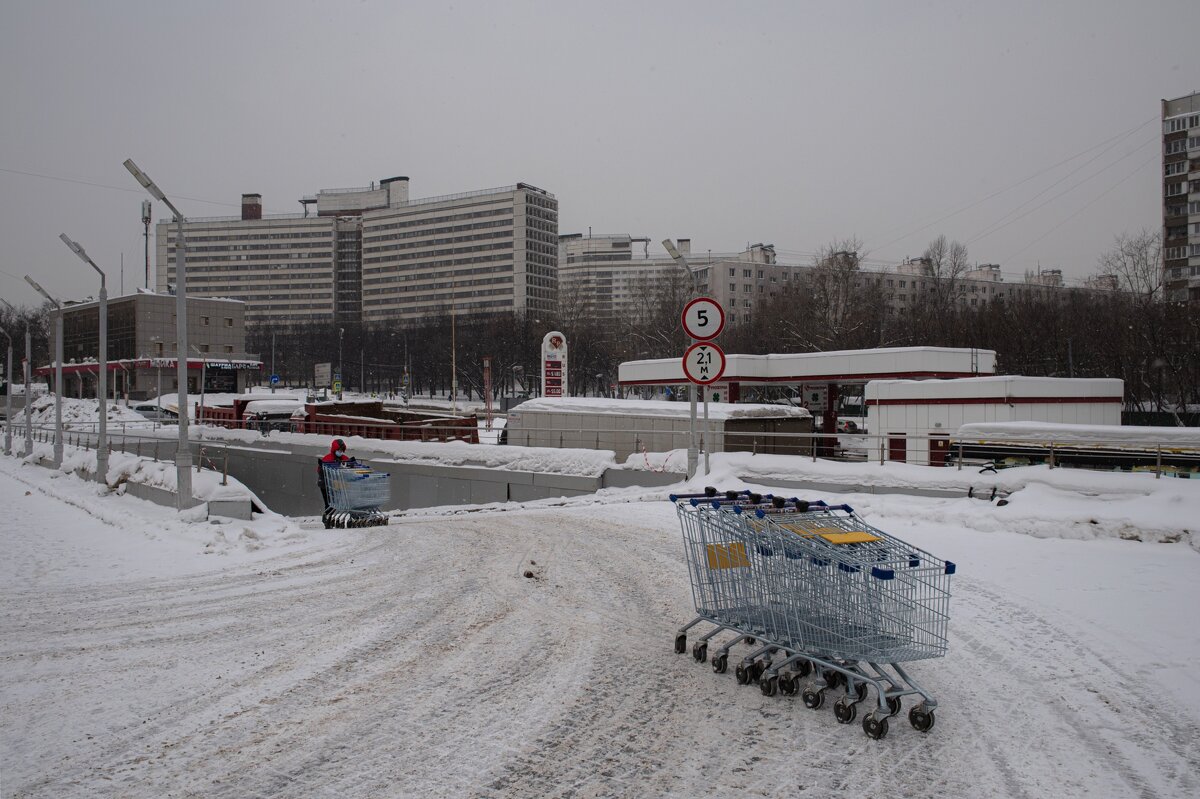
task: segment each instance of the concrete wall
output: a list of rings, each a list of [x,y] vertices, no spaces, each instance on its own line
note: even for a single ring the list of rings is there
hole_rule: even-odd
[[[672,484],[684,478],[682,474],[610,469],[603,476],[591,477],[514,471],[484,468],[401,463],[388,459],[365,456],[360,459],[376,470],[391,474],[391,501],[384,510],[395,510],[446,505],[522,501],[592,494],[604,487],[652,486]],[[266,439],[260,445],[203,445],[203,466],[228,473],[252,490],[272,511],[291,516],[319,516],[324,509],[317,483],[317,459],[326,452],[325,448],[278,445]],[[129,443],[125,451],[169,461],[175,453],[175,441]],[[193,452],[199,457],[201,448],[193,443]],[[113,439],[114,448],[121,448],[121,439]]]

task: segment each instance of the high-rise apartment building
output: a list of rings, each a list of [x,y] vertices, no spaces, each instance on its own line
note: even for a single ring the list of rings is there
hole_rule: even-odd
[[[549,313],[557,306],[557,201],[552,194],[526,184],[410,201],[407,177],[396,177],[362,188],[324,190],[301,199],[303,214],[263,214],[261,195],[243,194],[241,216],[191,219],[184,224],[188,295],[243,299],[248,324],[318,322],[351,323],[408,322],[453,311],[460,316],[494,313]],[[162,292],[174,283],[175,224],[164,219],[156,228],[157,285]]]
[[[1163,172],[1163,240],[1165,297],[1169,300],[1200,302],[1200,92],[1171,100],[1162,100]]]

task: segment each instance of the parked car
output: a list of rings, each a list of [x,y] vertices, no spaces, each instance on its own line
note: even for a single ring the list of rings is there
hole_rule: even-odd
[[[132,410],[139,414],[148,420],[166,423],[177,423],[178,417],[177,413],[166,408],[160,408],[156,403],[141,403],[132,407]]]

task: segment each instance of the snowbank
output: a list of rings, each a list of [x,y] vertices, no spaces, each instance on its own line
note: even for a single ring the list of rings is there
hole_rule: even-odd
[[[1156,446],[1200,449],[1200,428],[1176,427],[1150,427],[1119,425],[1058,424],[1041,422],[1024,421],[1000,423],[973,423],[961,425],[956,437],[973,441],[994,441],[1053,442],[1059,444],[1115,444],[1127,446]]]
[[[94,429],[99,421],[99,402],[95,399],[79,399],[64,397],[62,401],[62,418],[64,426]],[[31,402],[30,412],[33,425],[55,425],[55,395],[42,395]],[[106,408],[108,422],[140,423],[151,424],[146,418],[123,405],[114,404],[110,401]],[[18,423],[24,425],[25,410],[13,414],[14,429]]]

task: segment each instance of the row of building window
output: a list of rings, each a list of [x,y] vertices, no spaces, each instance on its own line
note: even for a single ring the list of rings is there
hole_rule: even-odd
[[[1200,127],[1200,113],[1187,116],[1182,116],[1164,121],[1164,133],[1172,133],[1195,127]]]
[[[1190,244],[1185,246],[1165,247],[1165,256],[1166,260],[1175,260],[1192,257],[1200,257],[1200,244]]]
[[[363,248],[363,252],[375,254],[406,251],[413,252],[420,251],[422,256],[447,251],[443,250],[428,251],[424,249],[433,246],[457,244],[457,243],[501,239],[511,239],[514,231],[510,228],[506,230],[493,230],[485,233],[471,234],[452,237],[375,246],[367,246]],[[408,257],[419,257],[418,256],[393,256],[393,258]]]
[[[486,211],[477,211],[447,214],[440,216],[414,219],[410,218],[400,221],[383,221],[397,218],[393,216],[383,216],[368,220],[364,220],[364,232],[368,234],[377,234],[382,231],[397,230],[415,227],[425,227],[463,220],[512,215],[514,211],[512,205],[501,207],[493,207]],[[475,206],[495,204],[490,202],[471,204]]]

